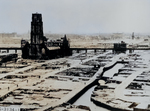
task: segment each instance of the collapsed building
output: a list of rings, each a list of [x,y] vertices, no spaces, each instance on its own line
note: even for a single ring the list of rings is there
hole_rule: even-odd
[[[22,52],[22,58],[27,59],[51,59],[61,57],[68,56],[72,54],[70,49],[70,45],[68,40],[67,39],[66,34],[63,38],[62,43],[61,41],[57,48],[53,49],[50,49],[47,45],[47,39],[43,34],[43,29],[42,14],[36,13],[35,13],[33,14],[32,15],[31,28],[30,43],[26,41],[22,40],[21,42]]]
[[[0,66],[4,63],[6,63],[10,61],[12,61],[16,62],[17,60],[18,54],[3,54],[5,55],[0,55]]]

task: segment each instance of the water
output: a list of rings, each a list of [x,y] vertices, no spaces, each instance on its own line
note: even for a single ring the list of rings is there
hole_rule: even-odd
[[[113,77],[114,74],[119,72],[117,71],[125,66],[123,65],[125,64],[119,64],[121,63],[117,64],[112,68],[105,72],[104,71],[104,75],[102,76],[109,77]]]
[[[111,111],[109,110],[99,106],[96,106],[90,99],[92,92],[93,91],[94,91],[95,86],[94,86],[91,88],[82,95],[74,104],[75,105],[84,105],[90,107],[91,111]]]
[[[111,111],[109,110],[99,106],[96,106],[90,99],[92,92],[93,91],[94,91],[95,86],[94,86],[91,88],[82,95],[74,104],[75,105],[84,105],[90,107],[91,111]],[[124,65],[122,64],[116,64],[113,68],[109,70],[104,73],[104,76],[111,77],[113,77],[113,74],[118,72],[118,69],[122,68]]]

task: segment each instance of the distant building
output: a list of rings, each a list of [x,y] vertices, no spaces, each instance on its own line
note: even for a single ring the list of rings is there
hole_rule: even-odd
[[[114,43],[114,45],[113,52],[115,53],[124,52],[122,53],[126,52],[126,43],[122,41],[120,42],[122,43]]]
[[[0,37],[17,37],[17,33],[15,32],[11,33],[0,33]]]
[[[57,41],[56,43],[58,44],[55,46],[59,48],[51,49],[50,49],[47,47],[49,43],[48,44],[47,39],[44,35],[43,37],[43,28],[42,15],[37,13],[33,13],[35,14],[32,14],[31,30],[31,34],[30,45],[29,42],[23,40],[21,41],[22,51],[22,58],[27,59],[25,58],[36,59],[51,59],[59,57],[68,56],[72,54],[70,49],[70,45],[68,40],[67,39],[65,34],[64,38],[61,40],[63,41]],[[55,45],[54,44],[52,45],[51,46],[51,47]],[[54,41],[53,43],[55,43]]]
[[[132,34],[132,39],[134,39],[134,31]]]
[[[115,39],[119,39],[123,37],[123,33],[113,33],[111,36],[111,38]]]

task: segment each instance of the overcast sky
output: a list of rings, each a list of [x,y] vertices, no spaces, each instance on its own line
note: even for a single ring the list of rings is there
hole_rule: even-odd
[[[43,28],[44,32],[57,33],[71,33],[84,34],[101,33],[124,32],[133,33],[131,32],[140,33],[150,33],[150,0],[0,0],[0,33],[3,32],[10,32],[25,33],[29,31],[30,29],[32,13],[36,13],[37,12],[42,14],[43,22]]]

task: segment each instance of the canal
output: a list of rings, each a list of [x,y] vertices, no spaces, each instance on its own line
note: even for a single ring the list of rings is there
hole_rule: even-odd
[[[91,88],[82,95],[74,104],[75,105],[82,105],[90,107],[91,111],[111,111],[109,110],[99,106],[96,106],[90,99],[92,92],[93,91],[94,91],[95,86],[94,86]]]
[[[90,107],[91,111],[111,111],[107,109],[96,105],[91,101],[91,95],[94,90],[94,88],[97,86],[93,86],[93,87],[86,91],[74,104],[75,105],[82,105]],[[117,73],[119,71],[117,70],[121,68],[125,65],[121,64],[116,64],[115,66],[104,73],[104,75],[108,77],[112,77],[114,73]]]

